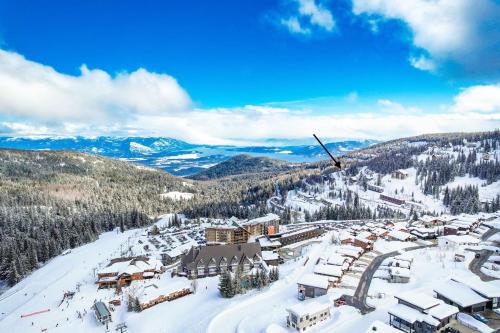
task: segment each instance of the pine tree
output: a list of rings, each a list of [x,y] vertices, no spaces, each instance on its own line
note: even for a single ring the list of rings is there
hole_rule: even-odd
[[[134,311],[134,300],[131,294],[128,294],[127,311],[131,312]]]
[[[11,261],[10,268],[10,272],[8,276],[8,281],[9,285],[13,286],[21,280],[21,275],[18,273],[17,266],[14,261]]]
[[[232,283],[230,273],[226,271],[225,271],[220,274],[218,287],[220,294],[223,298],[228,298],[232,297]]]
[[[138,298],[139,297],[134,297],[133,300],[133,308],[135,312],[140,312],[142,311],[140,302]]]

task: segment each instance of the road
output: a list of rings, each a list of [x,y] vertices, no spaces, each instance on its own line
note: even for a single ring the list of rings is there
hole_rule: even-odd
[[[483,281],[490,281],[497,280],[497,279],[488,275],[484,274],[481,270],[481,268],[483,265],[494,252],[490,250],[483,250],[475,252],[480,255],[479,258],[475,258],[471,261],[469,265],[469,269]]]
[[[488,275],[484,274],[481,270],[481,268],[488,259],[494,252],[490,250],[484,250],[477,251],[472,251],[479,255],[479,259],[475,257],[469,264],[469,269],[483,281],[492,281],[497,279]],[[499,229],[491,228],[481,236],[481,240],[486,241],[493,235],[500,231]]]
[[[403,250],[390,252],[379,256],[373,259],[367,268],[363,273],[361,277],[357,288],[353,296],[343,295],[343,298],[347,300],[347,304],[355,307],[360,310],[361,313],[364,314],[374,311],[376,309],[366,304],[366,299],[369,289],[372,280],[375,273],[378,269],[382,262],[387,258],[395,256],[399,254],[403,251],[406,252],[420,249],[430,247],[436,246],[436,243],[431,245],[425,245],[410,247]]]
[[[489,230],[484,233],[481,237],[481,240],[484,241],[485,241],[500,230],[495,228],[490,228]]]

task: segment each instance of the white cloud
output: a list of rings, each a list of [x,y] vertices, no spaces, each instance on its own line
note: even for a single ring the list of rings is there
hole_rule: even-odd
[[[278,107],[267,105],[249,105],[234,108],[194,109],[190,107],[190,98],[172,77],[162,74],[154,74],[143,69],[130,73],[123,73],[113,77],[103,71],[84,68],[79,76],[61,74],[52,68],[28,61],[15,53],[0,51],[0,133],[7,135],[78,135],[169,136],[196,143],[215,144],[237,144],[260,143],[269,138],[286,139],[306,138],[315,133],[324,137],[386,139],[432,132],[470,131],[500,128],[499,85],[469,87],[458,94],[446,109],[422,110],[387,99],[382,99],[366,107],[355,92],[339,98],[331,107],[327,99],[322,103],[321,111],[315,111],[314,103],[308,106],[306,101]]]
[[[139,114],[148,114],[157,115],[167,112],[175,112],[187,109],[190,104],[189,96],[178,84],[175,79],[167,75],[152,73],[142,69],[129,73],[120,73],[113,77],[101,70],[96,69],[92,70],[83,65],[79,76],[74,76],[62,74],[49,67],[28,60],[16,53],[0,50],[0,114],[22,118],[37,119],[47,122],[80,121],[98,123],[107,120],[122,121]]]
[[[302,34],[310,34],[311,30],[302,27],[297,17],[291,17],[287,19],[281,19],[281,24],[288,28],[289,31],[293,33]]]
[[[313,27],[329,32],[333,31],[335,25],[335,21],[331,12],[321,4],[317,4],[315,0],[292,0],[298,7],[296,13],[289,17],[280,19],[280,23],[288,29],[291,33],[302,34],[310,34]]]
[[[331,12],[320,4],[321,5],[317,5],[314,0],[298,0],[299,4],[299,12],[302,16],[306,16],[310,18],[310,23],[318,26],[328,31],[332,31],[335,25]]]
[[[433,72],[436,70],[436,66],[434,62],[434,61],[423,55],[421,55],[417,57],[410,57],[409,60],[412,66],[418,69],[425,71]]]
[[[495,113],[500,114],[500,84],[495,85],[487,85],[475,86],[465,89],[454,98],[454,104],[451,109],[456,112],[463,113],[479,112],[482,113]]]
[[[429,70],[429,60],[436,62],[445,67],[451,62],[453,66],[461,66],[465,72],[476,74],[499,74],[500,62],[500,55],[498,51],[498,44],[500,40],[500,22],[498,18],[500,14],[500,6],[492,0],[352,0],[354,14],[363,15],[370,19],[377,17],[404,21],[412,33],[412,40],[415,47],[426,51],[432,59],[417,58],[412,62],[417,68]]]
[[[379,99],[377,102],[378,105],[382,107],[382,111],[384,112],[400,114],[403,114],[418,113],[422,111],[418,108],[414,107],[409,107],[405,106],[400,103],[391,100],[385,99]]]

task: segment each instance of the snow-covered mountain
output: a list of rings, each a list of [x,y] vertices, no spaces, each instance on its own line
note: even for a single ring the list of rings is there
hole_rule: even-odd
[[[163,137],[77,137],[0,137],[0,148],[8,148],[38,150],[73,150],[126,160],[165,170],[173,174],[181,176],[197,173],[239,154],[249,154],[255,156],[261,156],[293,162],[311,162],[327,158],[324,151],[317,145],[263,146],[232,146],[191,144],[180,140]],[[339,155],[374,144],[377,141],[369,140],[350,140],[330,143],[326,144],[333,154]]]

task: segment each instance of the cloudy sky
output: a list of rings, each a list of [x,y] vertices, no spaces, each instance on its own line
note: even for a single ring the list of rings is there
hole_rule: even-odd
[[[314,133],[330,139],[358,138],[385,139],[434,132],[473,131],[500,128],[500,3],[495,0],[296,0],[209,1],[65,0],[40,1],[18,0],[0,0],[0,136],[69,135],[168,136],[196,143],[258,144],[271,137],[282,140],[308,138]]]

